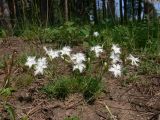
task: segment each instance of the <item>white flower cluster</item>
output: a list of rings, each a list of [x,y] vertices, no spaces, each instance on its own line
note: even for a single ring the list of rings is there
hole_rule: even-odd
[[[44,58],[39,58],[36,62],[36,58],[37,57],[33,56],[34,57],[30,56],[27,58],[27,62],[24,64],[30,68],[33,66],[34,66],[35,72],[34,73],[35,75],[42,74],[44,73],[44,69],[47,68],[47,63],[46,58],[42,57]]]
[[[111,50],[112,48],[112,50],[111,54],[110,59],[112,59],[112,65],[109,70],[109,71],[113,73],[115,77],[121,76],[122,70],[122,62],[120,58],[121,50],[119,46],[118,48],[118,45],[113,44]],[[131,64],[137,66],[138,66],[139,59],[134,57],[130,54],[128,58],[127,56],[127,60],[131,60]]]
[[[110,59],[112,59],[112,65],[110,69],[108,70],[113,73],[115,77],[121,76],[121,67],[122,69],[120,62],[121,64],[121,60],[120,57],[121,51],[119,50],[121,50],[118,46],[118,45],[113,44],[111,50],[112,48],[112,50],[111,54]]]
[[[80,71],[81,74],[83,71],[86,67],[86,66],[83,62],[87,61],[86,60],[86,58],[84,54],[82,53],[79,53],[71,55],[71,59],[74,65],[73,67],[73,71],[77,69]]]
[[[60,58],[65,59],[64,56],[68,56],[73,64],[73,71],[77,70],[77,68],[80,72],[81,74],[86,67],[84,63],[82,62],[86,61],[86,58],[84,54],[83,53],[71,54],[72,50],[69,46],[66,46],[61,49],[63,50],[51,50],[53,49],[48,50],[45,46],[44,49],[45,50],[47,55],[51,58],[51,60],[55,58],[62,57]]]
[[[103,48],[101,46],[97,45],[93,47],[91,47],[90,51],[94,51],[96,55],[96,57],[99,57],[101,55],[99,54],[103,52]]]
[[[86,62],[86,58],[85,54],[81,53],[81,52],[74,54],[70,53],[72,52],[72,50],[69,46],[65,46],[60,50],[46,49],[48,48],[44,47],[43,48],[51,60],[58,58],[61,58],[65,60],[65,56],[68,56],[69,60],[73,65],[73,71],[78,70],[79,70],[80,73],[82,73],[86,67],[85,62]],[[115,77],[120,77],[122,72],[122,62],[120,58],[121,50],[119,46],[114,44],[113,44],[111,49],[112,49],[110,57],[112,65],[111,66],[109,69],[109,71],[113,73]],[[29,67],[30,68],[32,68],[33,65],[35,70],[34,75],[42,74],[44,73],[44,69],[48,68],[47,67],[47,59],[45,57],[41,58],[40,58],[36,60],[36,58],[34,55],[33,57],[29,56],[25,65]],[[99,57],[101,53],[105,52],[104,51],[102,46],[98,45],[97,45],[90,48],[90,51],[94,52],[96,57]],[[127,60],[131,60],[131,64],[137,66],[138,66],[139,59],[134,57],[130,54],[128,58],[127,56]]]

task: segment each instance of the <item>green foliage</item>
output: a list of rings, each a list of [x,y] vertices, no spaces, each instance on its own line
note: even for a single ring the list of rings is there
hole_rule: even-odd
[[[128,49],[126,50],[132,51],[136,49],[146,51],[144,52],[151,53],[158,53],[159,48],[160,44],[159,39],[160,35],[159,34],[159,26],[157,22],[157,20],[151,21],[150,22],[143,20],[145,21],[139,22],[130,22],[126,25],[112,25],[112,27],[106,26],[105,27],[100,25],[98,26],[85,25],[81,26],[78,25],[73,22],[67,22],[60,26],[54,27],[49,26],[51,27],[46,28],[35,25],[28,25],[24,28],[22,33],[19,35],[29,40],[38,40],[43,43],[50,43],[54,42],[55,43],[76,45],[80,43],[87,43],[92,46],[98,44],[102,44],[106,46],[110,46],[113,42],[119,44],[124,47]],[[97,31],[101,34],[97,37],[94,37],[92,33],[96,31]]]
[[[42,91],[48,95],[48,96],[57,98],[58,99],[64,99],[71,93],[82,93],[87,102],[91,102],[92,100],[92,103],[95,99],[98,93],[100,93],[100,92],[102,88],[101,80],[97,78],[89,77],[60,77],[62,78],[58,78],[55,82],[51,83],[50,83],[42,88]]]
[[[123,85],[121,86],[126,86],[132,84],[133,84],[140,80],[140,79],[137,74],[132,74],[134,75],[129,75],[128,78],[123,80],[121,84]]]
[[[59,43],[66,44],[74,44],[82,42],[84,38],[88,35],[89,35],[89,26],[80,27],[75,25],[73,22],[66,22],[64,25],[57,28],[47,29],[47,31],[43,32],[45,33],[40,35],[44,35],[39,38],[43,41],[41,42],[53,42],[55,41]]]
[[[90,78],[89,77],[87,83],[86,81],[87,85],[86,83],[83,91],[83,95],[85,99],[87,102],[88,103],[93,103],[95,99],[97,94],[100,93],[100,92],[102,88],[102,86],[100,82],[100,79]]]
[[[29,85],[33,82],[34,78],[31,74],[30,74],[23,73],[19,75],[14,78],[13,79],[14,83],[15,81],[15,86],[16,88],[27,87]]]
[[[2,96],[6,97],[11,95],[12,93],[13,91],[14,93],[14,89],[12,88],[0,88],[0,96]]]
[[[28,116],[24,115],[21,119],[22,120],[29,120]]]
[[[17,120],[15,118],[15,114],[14,110],[12,106],[8,104],[5,104],[4,106],[8,113],[10,118],[10,120]]]
[[[77,117],[75,116],[73,117],[66,118],[63,120],[81,120]]]
[[[158,24],[154,21],[146,22],[148,21],[144,21],[137,23],[133,23],[133,22],[125,26],[123,25],[115,26],[113,30],[111,32],[113,40],[113,42],[115,42],[127,48],[131,51],[137,49],[139,49],[147,51],[149,53],[154,53],[158,51],[159,43],[158,32],[159,32],[158,28]]]
[[[47,29],[42,29],[41,32],[40,37],[39,35],[40,41],[44,43],[44,42],[49,43],[57,41],[58,36],[60,32],[57,28],[45,28]]]
[[[83,27],[76,25],[72,22],[67,22],[63,25],[58,27],[52,27],[46,28],[34,26],[35,25],[31,26],[30,25],[25,28],[24,27],[24,31],[21,36],[28,40],[39,40],[43,43],[50,43],[54,42],[64,44],[76,44],[84,41],[85,38],[86,40],[86,36],[89,36],[90,30],[90,26],[86,25],[83,26]]]
[[[67,84],[69,84],[67,82],[69,81],[68,78],[63,78],[59,79],[55,82],[57,83],[51,83],[44,87],[43,90],[43,91],[49,95],[51,97],[56,97],[58,99],[65,99],[69,93],[69,88]]]
[[[143,61],[142,62],[140,66],[139,67],[139,71],[138,69],[139,74],[146,75],[160,75],[160,64],[154,60],[152,59],[148,60],[150,59]]]
[[[5,30],[0,28],[0,39],[2,37],[6,37],[7,36]]]
[[[4,68],[5,67],[4,60],[0,59],[0,69]]]
[[[22,31],[23,32],[16,33],[20,36],[21,36],[27,40],[39,40],[39,37],[41,33],[41,29],[43,29],[35,25],[28,24],[28,25],[25,26],[27,27],[19,28],[21,32]]]
[[[24,66],[24,65],[26,61],[27,55],[28,54],[24,53],[20,55],[19,55],[17,59],[16,60],[16,65],[18,66],[22,66],[20,67]]]
[[[131,48],[135,48],[135,44],[134,41],[131,40],[135,40],[134,39],[128,27],[126,27],[121,25],[119,26],[115,26],[112,32],[112,35],[114,42],[118,43],[124,46],[124,47]]]

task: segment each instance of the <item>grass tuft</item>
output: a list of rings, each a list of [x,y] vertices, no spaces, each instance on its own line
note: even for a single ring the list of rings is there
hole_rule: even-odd
[[[73,117],[69,117],[64,119],[65,120],[80,120],[78,117],[74,116]]]
[[[13,77],[13,81],[15,81],[15,87],[17,88],[26,87],[32,83],[34,79],[34,77],[32,75],[23,73],[24,74],[21,74],[19,75],[14,78]]]
[[[89,103],[93,102],[98,94],[102,89],[102,87],[101,80],[97,78],[89,77],[63,77],[59,78],[53,82],[48,84],[42,88],[42,91],[45,93],[50,97],[54,97],[58,99],[64,100],[69,94],[76,93],[82,93],[84,97],[85,100]]]

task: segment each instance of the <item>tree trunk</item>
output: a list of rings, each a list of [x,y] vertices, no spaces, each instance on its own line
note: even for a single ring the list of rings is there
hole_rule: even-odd
[[[119,0],[120,8],[120,13],[121,25],[123,22],[123,11],[122,4],[122,0]]]
[[[65,20],[67,23],[68,19],[68,0],[65,0]]]
[[[127,0],[124,0],[124,20],[127,24],[127,15],[128,17],[127,13],[128,15],[127,6]]]
[[[134,22],[135,18],[135,0],[132,0],[132,19]]]
[[[138,18],[139,22],[141,19],[142,7],[141,3],[142,5],[142,0],[139,0],[138,7]]]
[[[94,20],[97,25],[98,22],[97,15],[97,11],[96,0],[93,0],[93,6],[94,16]]]
[[[12,35],[12,27],[10,17],[10,12],[8,4],[6,1],[7,0],[2,0],[4,1],[0,1],[0,22],[3,28],[7,30],[6,31],[7,35]]]
[[[47,4],[46,2],[47,6],[46,19],[45,27],[46,26],[47,27],[48,26],[49,14],[49,2],[50,1],[46,0]]]
[[[107,0],[107,14],[109,15],[107,15],[110,20],[111,18],[114,22],[115,18],[115,0]]]
[[[47,17],[46,14],[47,16],[47,5],[45,0],[41,0],[40,3],[41,7],[40,8],[41,10],[40,14],[41,12],[41,17],[42,25],[45,25]]]
[[[13,0],[9,0],[8,3],[10,11],[10,17],[12,20],[12,24],[13,22],[16,17],[15,5],[15,1]]]
[[[104,21],[106,17],[106,9],[105,4],[105,0],[102,0],[103,13],[103,17]]]

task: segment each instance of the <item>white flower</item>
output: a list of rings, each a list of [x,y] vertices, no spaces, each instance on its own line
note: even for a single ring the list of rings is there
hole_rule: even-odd
[[[74,65],[73,67],[73,71],[77,70],[77,68],[80,72],[81,74],[86,67],[85,64],[81,63],[78,64]]]
[[[119,49],[118,45],[113,44],[111,49],[113,50],[115,54],[121,54],[120,47]]]
[[[109,71],[113,73],[115,77],[121,76],[121,65],[117,64],[118,65],[114,64],[113,64],[109,70]]]
[[[79,53],[71,55],[71,59],[74,63],[75,64],[79,64],[83,62],[84,61],[86,61],[86,58],[84,54],[82,53]]]
[[[99,33],[98,32],[94,32],[93,35],[93,36],[98,37],[99,35]]]
[[[47,63],[46,58],[42,57],[44,58],[39,58],[35,67],[35,75],[40,74],[42,74],[43,76],[43,72],[46,67],[47,69]]]
[[[64,46],[66,47],[63,47],[61,51],[59,52],[61,52],[61,56],[66,55],[70,56],[71,51],[72,51],[70,47],[68,46]]]
[[[45,50],[46,54],[48,54],[48,50],[45,45],[43,48]]]
[[[121,62],[120,57],[120,55],[119,54],[115,54],[112,50],[110,58],[112,59],[112,63],[114,64],[118,62]]]
[[[29,56],[27,59],[27,62],[25,64],[27,67],[28,65],[30,69],[33,65],[37,64],[36,63],[35,59],[36,57],[35,56],[33,57]]]
[[[54,50],[50,50],[48,54],[51,59],[58,58],[60,55],[60,51],[56,50],[52,51]]]
[[[43,58],[39,58],[37,61],[37,65],[41,66],[47,66],[47,61],[45,57],[41,57]],[[45,67],[45,68],[46,68],[47,67]]]
[[[103,52],[103,48],[101,46],[97,45],[93,47],[92,46],[90,50],[95,52],[97,58],[98,57],[101,55],[99,54]]]
[[[46,53],[51,59],[58,58],[60,55],[60,51],[58,50],[53,50],[51,49],[49,50],[45,47],[42,48],[46,51]]]
[[[130,54],[128,58],[127,56],[127,59],[131,60],[131,64],[137,66],[139,65],[136,63],[140,61],[138,60],[140,59],[136,58]]]

